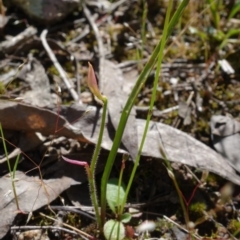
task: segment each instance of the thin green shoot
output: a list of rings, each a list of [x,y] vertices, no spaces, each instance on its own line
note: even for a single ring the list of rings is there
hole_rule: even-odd
[[[18,154],[18,155],[15,162],[13,170],[13,177],[15,180],[15,175],[17,168],[20,156],[20,154]]]
[[[2,141],[5,154],[6,158],[7,158],[7,162],[9,173],[11,179],[12,187],[16,204],[17,210],[20,211],[21,211],[20,208],[17,195],[15,184],[15,173],[17,169],[17,167],[19,160],[20,155],[17,156],[14,166],[13,170],[12,171],[10,161],[8,157],[8,153],[6,144],[2,127],[1,122],[0,125],[0,129]]]
[[[120,201],[120,189],[122,185],[123,172],[125,168],[125,164],[126,160],[124,156],[123,156],[121,168],[118,182],[118,199],[117,197],[118,201],[117,205],[118,207],[118,215],[124,214],[123,213],[123,208],[120,206],[122,206],[122,202],[118,202]]]
[[[157,88],[158,84],[161,67],[162,59],[163,61],[164,54],[163,52],[167,41],[168,29],[169,22],[170,18],[170,14],[172,10],[172,0],[170,0],[168,6],[166,15],[165,20],[162,38],[161,41],[161,45],[159,51],[157,64],[157,68],[155,76],[153,89],[150,103],[149,110],[145,126],[143,135],[138,152],[137,158],[134,164],[134,167],[131,174],[126,191],[122,205],[122,209],[124,208],[133,180],[134,177],[140,160],[141,154],[148,131],[153,108],[156,97]]]
[[[17,168],[20,156],[20,154],[18,154],[15,162],[12,174],[12,186],[13,190],[16,203],[17,208],[20,212],[21,211],[20,208],[17,195],[15,184],[16,178],[15,180],[15,175]]]
[[[220,0],[207,0],[208,4],[210,5],[210,9],[212,14],[214,24],[217,30],[221,29],[220,28],[220,17],[219,12],[221,4],[222,6],[222,1]]]
[[[138,62],[138,69],[142,69],[143,67],[143,65],[141,61],[139,60],[143,59],[144,52],[144,48],[146,41],[146,24],[147,20],[148,6],[147,2],[144,0],[142,0],[143,8],[142,18],[141,25],[141,43],[140,47],[138,46],[136,50],[136,54]],[[134,32],[133,29],[132,31]]]
[[[235,17],[236,14],[240,12],[240,1],[235,1],[235,4],[232,9],[228,17],[228,21],[229,20],[234,17]]]
[[[143,57],[144,48],[146,41],[146,27],[147,17],[148,9],[148,5],[147,1],[143,0],[142,0],[143,8],[142,18],[141,31],[141,42],[140,59],[144,58]]]
[[[159,149],[165,163],[165,166],[168,172],[169,177],[172,179],[176,190],[178,194],[179,199],[181,207],[183,211],[185,221],[186,225],[187,227],[189,222],[189,217],[187,209],[185,205],[184,200],[182,194],[182,193],[179,186],[172,168],[170,161],[168,160],[167,153],[166,153],[162,142],[161,141],[161,137],[160,135],[160,140]]]
[[[106,210],[106,194],[107,182],[109,178],[110,174],[117,152],[120,145],[123,133],[125,127],[131,110],[140,91],[147,79],[147,77],[150,73],[155,64],[162,44],[160,39],[158,44],[154,50],[149,60],[146,64],[143,70],[139,76],[137,81],[123,109],[123,110],[115,136],[113,143],[112,148],[108,157],[104,172],[102,177],[101,184],[101,214],[102,224],[105,220]],[[172,17],[167,29],[167,38],[172,32],[174,27],[177,23],[189,1],[190,0],[183,0],[177,9],[174,13],[173,17]]]
[[[99,208],[97,197],[96,185],[95,180],[95,171],[97,163],[97,160],[101,149],[101,145],[104,131],[106,118],[107,113],[107,109],[108,101],[106,97],[104,97],[103,100],[103,110],[101,122],[100,130],[97,143],[94,151],[90,166],[91,175],[90,192],[96,214],[97,221],[100,228],[101,229],[103,229],[103,223],[101,220],[98,206]]]
[[[218,49],[220,50],[225,47],[226,44],[228,43],[229,39],[230,38],[235,35],[236,35],[240,34],[240,29],[230,29],[225,35]]]

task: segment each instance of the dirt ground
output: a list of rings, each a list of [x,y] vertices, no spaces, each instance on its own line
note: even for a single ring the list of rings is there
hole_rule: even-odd
[[[139,76],[162,35],[165,16],[169,1],[151,0],[88,1],[66,5],[51,5],[51,1],[40,1],[43,6],[40,12],[33,13],[31,7],[20,1],[0,1],[0,121],[2,128],[0,150],[0,207],[0,239],[104,239],[99,233],[89,194],[87,176],[85,168],[63,162],[62,155],[90,163],[98,137],[102,112],[102,106],[89,91],[87,84],[88,62],[92,63],[99,82],[100,91],[109,98],[108,115],[96,172],[96,181],[99,194],[102,175],[124,105]],[[125,239],[240,239],[240,158],[240,123],[240,63],[239,59],[240,43],[240,3],[236,0],[226,1],[210,0],[198,1],[190,0],[179,22],[170,36],[165,51],[153,111],[148,112],[156,70],[152,69],[134,104],[111,175],[112,178],[119,178],[123,158],[128,152],[130,160],[125,163],[123,181],[126,185],[129,180],[147,116],[151,113],[151,121],[144,148],[128,199],[125,212],[131,213],[131,221],[124,223]],[[179,197],[162,156],[160,145],[165,149],[181,193]],[[50,10],[54,12],[54,6],[57,10],[56,18],[47,14]],[[107,219],[112,219],[116,217],[108,210]],[[173,0],[175,9],[182,2]],[[185,206],[186,214],[182,211],[181,200]],[[13,181],[8,173],[14,171]],[[139,226],[147,228],[139,231]]]

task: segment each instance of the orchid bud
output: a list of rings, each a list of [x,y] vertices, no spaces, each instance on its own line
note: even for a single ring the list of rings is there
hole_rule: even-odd
[[[88,167],[88,163],[84,161],[80,161],[67,158],[63,156],[62,157],[63,160],[72,164],[78,165],[86,167]]]
[[[105,97],[102,95],[101,94],[99,90],[96,78],[93,67],[92,66],[88,61],[89,68],[88,70],[88,74],[87,83],[89,88],[94,95],[100,100],[104,101]]]
[[[90,168],[87,162],[83,161],[80,161],[67,158],[63,156],[62,155],[62,159],[67,162],[72,164],[79,165],[85,167],[88,177],[91,177],[92,176]]]

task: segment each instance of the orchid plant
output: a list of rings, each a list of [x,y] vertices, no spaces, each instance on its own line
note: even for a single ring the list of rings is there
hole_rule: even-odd
[[[87,82],[91,91],[103,104],[103,109],[102,118],[98,140],[93,155],[90,166],[85,162],[74,160],[63,157],[64,160],[70,163],[85,166],[88,177],[90,189],[90,193],[96,216],[97,222],[101,232],[104,232],[106,239],[123,239],[125,235],[124,225],[122,224],[129,221],[131,217],[127,214],[124,213],[124,208],[139,162],[142,150],[147,133],[157,89],[158,78],[160,71],[161,65],[164,55],[164,50],[167,40],[173,29],[181,17],[184,10],[188,4],[189,0],[182,0],[171,18],[172,5],[173,0],[169,0],[162,37],[140,75],[122,111],[122,113],[113,143],[112,148],[109,154],[102,178],[101,183],[101,213],[100,215],[95,182],[95,170],[99,153],[100,151],[106,117],[108,100],[107,97],[101,94],[98,87],[96,77],[92,65],[89,63],[88,77]],[[135,159],[133,170],[126,189],[122,182],[122,175],[124,167],[122,167],[120,171],[120,176],[119,180],[113,179],[114,180],[109,180],[110,173],[117,153],[129,114],[140,91],[146,81],[149,74],[155,65],[157,65],[157,73],[155,78],[149,113],[143,135],[138,152],[137,159]],[[116,220],[110,220],[105,223],[106,219],[106,203],[107,201],[110,208],[116,216]],[[108,196],[111,191],[113,192],[112,198]],[[124,159],[123,166],[124,166],[125,160]]]
[[[102,224],[99,211],[99,206],[97,198],[97,194],[95,180],[95,170],[97,163],[98,157],[101,147],[101,143],[102,141],[105,122],[107,109],[107,105],[108,101],[106,97],[100,93],[97,82],[93,67],[90,63],[88,63],[89,67],[88,72],[87,83],[89,88],[96,98],[97,97],[103,104],[103,111],[101,125],[98,139],[93,155],[91,162],[89,167],[87,162],[69,159],[65,157],[62,156],[63,160],[64,160],[72,164],[81,165],[79,166],[84,166],[86,170],[88,178],[90,190],[90,194],[93,205],[95,212],[98,226],[102,229]]]

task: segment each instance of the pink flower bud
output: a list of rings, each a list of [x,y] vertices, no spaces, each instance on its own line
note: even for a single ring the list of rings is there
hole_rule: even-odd
[[[80,161],[67,158],[63,156],[62,157],[63,160],[72,164],[74,164],[86,167],[88,166],[88,163],[84,161]]]
[[[104,96],[102,95],[101,94],[99,90],[96,78],[93,67],[92,66],[88,61],[89,68],[88,71],[88,75],[87,82],[88,86],[91,91],[98,99],[103,101],[104,100]]]

